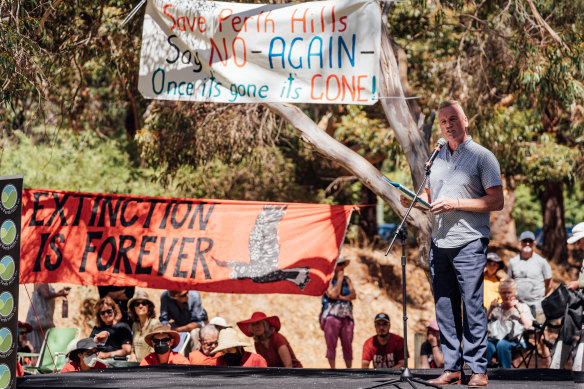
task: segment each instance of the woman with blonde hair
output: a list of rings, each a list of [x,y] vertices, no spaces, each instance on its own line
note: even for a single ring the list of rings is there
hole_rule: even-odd
[[[301,368],[302,364],[296,357],[289,343],[285,337],[279,333],[281,327],[279,318],[276,316],[267,316],[262,312],[254,312],[250,319],[238,322],[237,324],[241,331],[246,335],[254,338],[256,352],[266,360],[268,367],[288,367]]]
[[[95,306],[94,312],[97,325],[93,329],[90,336],[102,351],[98,352],[98,359],[105,359],[112,358],[115,356],[120,356],[124,357],[130,354],[132,350],[132,336],[130,328],[126,322],[120,322],[122,315],[119,307],[111,297],[106,296],[98,301]]]

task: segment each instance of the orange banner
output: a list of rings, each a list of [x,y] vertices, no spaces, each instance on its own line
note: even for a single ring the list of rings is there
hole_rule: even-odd
[[[29,189],[23,191],[21,263],[20,283],[44,282],[63,282],[84,285],[138,286],[163,289],[190,290],[230,293],[274,293],[322,295],[329,284],[353,207],[311,204],[250,202],[239,201],[160,198]]]

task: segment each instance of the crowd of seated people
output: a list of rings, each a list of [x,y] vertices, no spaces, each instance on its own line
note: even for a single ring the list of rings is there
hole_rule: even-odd
[[[161,313],[157,314],[155,304],[144,290],[131,291],[132,297],[124,300],[130,325],[124,321],[119,302],[107,294],[96,303],[94,311],[94,325],[89,338],[79,340],[68,354],[69,362],[61,372],[68,372],[117,366],[111,361],[121,359],[142,365],[175,364],[301,368],[302,364],[294,352],[293,347],[282,333],[280,319],[276,315],[269,316],[262,312],[254,312],[250,318],[238,321],[234,328],[221,317],[215,317],[209,321],[199,293],[195,291],[165,291],[160,298]],[[532,324],[546,319],[542,316],[541,301],[550,291],[551,270],[546,260],[533,253],[534,235],[525,231],[520,238],[520,254],[510,260],[508,271],[498,254],[489,252],[484,272],[485,288],[484,294],[489,333],[487,358],[491,366],[512,367],[512,351],[525,345],[522,336],[525,330],[532,328]],[[345,335],[340,325],[336,339],[328,343],[327,333],[335,333],[333,319],[353,324],[351,301],[356,295],[351,283],[347,282],[347,293],[343,293],[339,285],[345,286],[348,259],[341,257],[329,289],[320,319],[327,343],[327,360],[331,360],[339,339],[352,340],[352,324]],[[374,316],[375,335],[364,341],[361,368],[398,368],[404,365],[403,337],[390,332],[391,322],[389,315],[382,312]],[[440,332],[436,320],[430,320],[426,330],[426,338],[420,348],[419,363],[420,368],[441,368],[445,362],[441,351]],[[27,338],[33,329],[28,323],[19,323],[19,352],[34,353],[36,349]],[[330,300],[346,294],[348,298],[341,301],[345,309],[325,309],[333,305]],[[352,347],[346,341],[343,345],[343,354],[349,368],[352,357]],[[178,352],[172,350],[181,343],[180,333],[188,333],[189,343]],[[240,334],[253,338],[254,353],[246,350],[251,344],[241,339]],[[20,359],[19,363],[34,364],[30,356]],[[549,348],[541,352],[549,354]]]

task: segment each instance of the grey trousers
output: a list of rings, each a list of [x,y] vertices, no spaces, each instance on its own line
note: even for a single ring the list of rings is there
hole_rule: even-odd
[[[461,371],[464,361],[474,373],[486,373],[487,365],[486,355],[487,345],[487,320],[483,305],[483,278],[488,242],[487,238],[478,239],[458,248],[438,248],[432,243],[430,254],[430,270],[435,301],[436,314],[441,336],[441,347],[444,357],[444,370]]]

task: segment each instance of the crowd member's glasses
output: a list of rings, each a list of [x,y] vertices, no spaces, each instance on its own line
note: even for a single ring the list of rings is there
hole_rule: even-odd
[[[97,354],[97,350],[88,350],[84,352],[83,351],[83,355],[87,357],[91,356],[95,354]]]
[[[216,341],[214,342],[207,342],[201,343],[204,345],[202,346],[208,347],[212,347],[214,348],[218,346],[218,342]]]
[[[160,344],[169,343],[171,339],[172,338],[164,338],[160,339],[153,339],[153,343],[156,344]]]
[[[530,239],[526,239],[522,241],[522,243],[527,244],[533,244],[534,242],[535,241]]]
[[[113,314],[113,309],[106,309],[108,310],[103,310],[98,313],[101,315],[109,315]]]
[[[133,304],[136,306],[148,306],[148,303],[145,301],[137,301]]]

